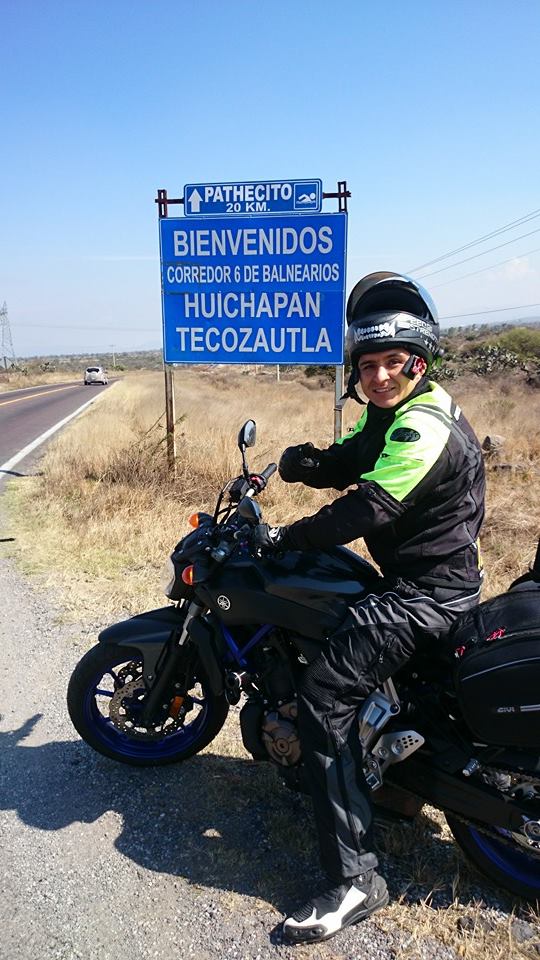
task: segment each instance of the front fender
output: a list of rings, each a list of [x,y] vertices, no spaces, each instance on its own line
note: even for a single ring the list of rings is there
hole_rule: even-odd
[[[106,644],[113,644],[135,648],[142,654],[144,666],[144,678],[151,683],[155,676],[157,663],[172,633],[182,627],[185,611],[174,606],[168,606],[140,614],[106,628],[98,634],[98,642]]]

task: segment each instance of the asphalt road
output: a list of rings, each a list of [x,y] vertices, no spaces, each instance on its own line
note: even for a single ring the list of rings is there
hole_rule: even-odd
[[[0,393],[0,483],[3,474],[24,472],[30,461],[31,453],[15,464],[11,462],[26,447],[73,413],[89,401],[95,398],[108,387],[99,385],[85,386],[80,381],[28,388]],[[43,452],[40,445],[39,452]]]

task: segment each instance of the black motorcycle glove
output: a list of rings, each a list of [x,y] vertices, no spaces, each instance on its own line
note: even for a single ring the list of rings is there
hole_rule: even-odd
[[[315,448],[311,442],[287,448],[283,453],[279,462],[278,469],[280,477],[286,482],[302,482],[309,479],[318,468],[319,464],[317,457],[321,452]]]
[[[255,549],[265,551],[276,550],[285,548],[284,542],[288,528],[285,526],[270,526],[265,523],[260,523],[254,528],[251,539],[251,543]]]

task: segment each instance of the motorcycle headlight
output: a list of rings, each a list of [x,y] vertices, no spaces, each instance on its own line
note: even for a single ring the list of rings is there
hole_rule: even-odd
[[[174,552],[168,559],[162,571],[161,578],[161,584],[164,592],[167,597],[174,602],[178,602],[192,597],[193,593],[193,587],[190,581],[187,582],[182,579],[182,573],[186,566],[186,561],[184,560],[176,564],[173,558]]]
[[[171,599],[174,592],[176,577],[176,570],[172,558],[169,556],[161,572],[160,580],[163,591],[167,597]]]

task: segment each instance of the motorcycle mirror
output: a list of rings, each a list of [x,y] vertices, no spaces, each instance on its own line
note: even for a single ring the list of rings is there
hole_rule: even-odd
[[[262,513],[261,509],[258,503],[249,497],[243,497],[238,504],[238,512],[242,518],[252,523],[259,523]]]
[[[242,453],[247,447],[251,447],[255,445],[256,437],[256,424],[254,420],[248,420],[242,427],[238,436],[238,445]]]

